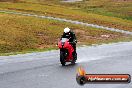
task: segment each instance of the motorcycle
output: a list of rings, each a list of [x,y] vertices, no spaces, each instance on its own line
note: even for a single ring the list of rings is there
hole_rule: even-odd
[[[76,64],[75,63],[77,59],[77,53],[73,54],[74,53],[74,49],[70,42],[69,43],[69,39],[65,38],[61,38],[59,42],[58,41],[58,46],[60,50],[60,61],[63,67],[64,65],[65,67],[66,62],[71,62],[72,64]]]

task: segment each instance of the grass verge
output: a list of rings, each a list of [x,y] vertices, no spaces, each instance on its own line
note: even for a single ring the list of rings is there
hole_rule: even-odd
[[[45,1],[44,3],[40,3],[26,2],[20,2],[16,3],[8,2],[0,2],[0,9],[3,10],[7,10],[20,11],[24,12],[33,13],[49,16],[64,18],[68,19],[77,20],[84,22],[96,24],[105,26],[117,28],[125,30],[132,31],[132,21],[130,20],[124,19],[120,17],[120,18],[113,15],[110,16],[106,15],[105,14],[105,13],[110,15],[112,13],[116,14],[116,13],[108,11],[109,13],[105,12],[107,11],[101,8],[98,8],[97,9],[93,11],[95,11],[96,12],[86,11],[88,7],[86,7],[86,10],[84,5],[84,9],[82,5],[83,5],[83,3],[78,3],[80,6],[80,8],[79,8],[75,6],[77,3],[71,7],[72,6],[67,6],[65,5],[52,3],[47,1],[47,2]],[[97,11],[104,12],[99,14],[99,12]],[[88,4],[84,4],[85,5],[89,4],[87,3]],[[116,9],[115,12],[117,11]],[[109,6],[108,4],[107,6]],[[106,6],[105,8],[107,8]],[[97,10],[98,9],[99,9],[100,10]],[[114,11],[113,9],[112,11]],[[121,11],[122,13],[122,10]]]
[[[62,22],[53,20],[43,19],[38,18],[30,17],[15,15],[12,14],[12,15],[1,13],[0,16],[0,55],[6,55],[15,54],[14,52],[22,53],[36,51],[43,51],[51,49],[57,49],[56,44],[58,40],[63,32],[63,29],[66,27],[70,27],[76,33],[78,41],[78,45],[82,45],[84,44],[88,45],[97,44],[108,43],[112,42],[125,41],[130,41],[132,40],[132,36],[125,35],[120,33],[117,33],[100,29],[93,28],[89,27],[86,27],[78,25]]]

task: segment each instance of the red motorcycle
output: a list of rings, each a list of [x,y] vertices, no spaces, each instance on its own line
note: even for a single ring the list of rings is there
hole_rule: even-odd
[[[60,38],[62,39],[58,42],[58,46],[60,49],[60,61],[63,67],[64,65],[65,67],[66,62],[71,62],[72,64],[76,64],[75,63],[77,59],[77,53],[75,54],[73,54],[74,50],[73,46],[70,44],[69,39],[65,38]]]

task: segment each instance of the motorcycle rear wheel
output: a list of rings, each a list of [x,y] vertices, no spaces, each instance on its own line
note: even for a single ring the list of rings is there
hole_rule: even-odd
[[[71,63],[71,64],[75,64],[75,63],[77,59],[77,53],[74,54],[76,55],[72,57],[74,57],[72,62]]]

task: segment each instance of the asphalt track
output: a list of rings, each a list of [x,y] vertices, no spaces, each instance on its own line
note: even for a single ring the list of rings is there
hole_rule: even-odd
[[[95,46],[90,46],[92,47],[86,46],[77,48],[78,55],[78,59],[76,65],[70,65],[70,64],[64,67],[63,68],[59,62],[59,51],[57,50],[45,52],[31,53],[20,55],[4,56],[0,56],[0,88],[132,88],[132,83],[126,84],[87,84],[83,86],[78,85],[76,82],[76,76],[77,68],[82,65],[88,74],[94,73],[92,74],[98,73],[102,74],[106,73],[111,74],[109,73],[116,74],[128,74],[132,75],[132,42],[126,42],[124,43],[104,44],[103,45]]]

